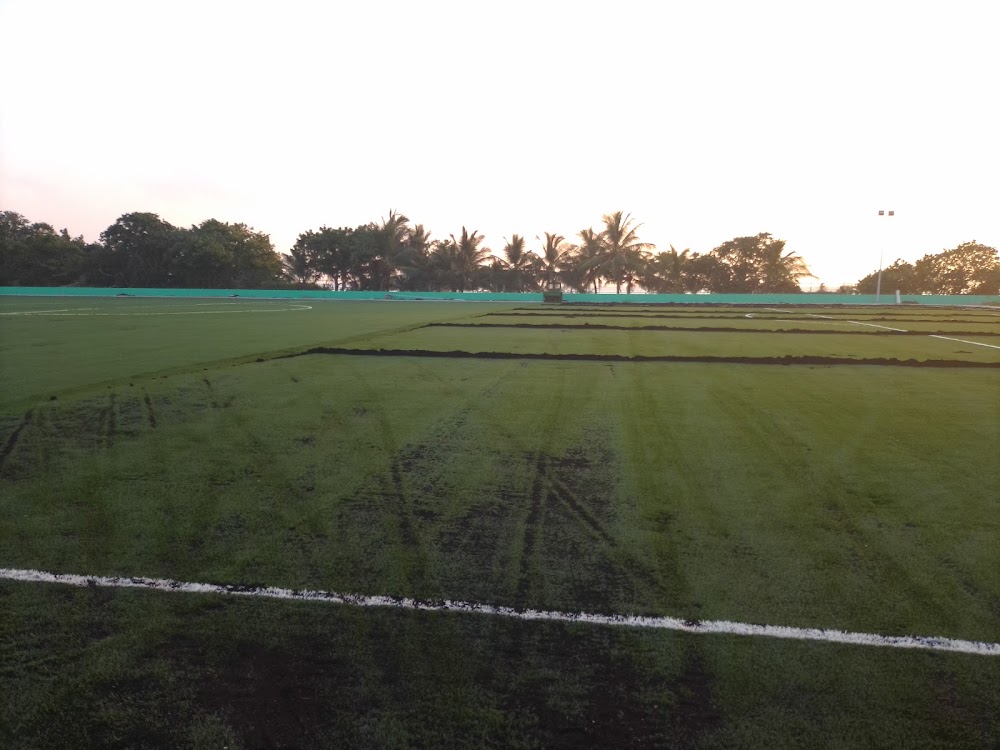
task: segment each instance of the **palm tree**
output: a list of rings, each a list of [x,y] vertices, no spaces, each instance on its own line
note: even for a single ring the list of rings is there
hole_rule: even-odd
[[[598,287],[603,275],[602,263],[604,259],[603,254],[604,246],[600,235],[591,228],[578,231],[579,243],[572,247],[567,269],[564,275],[575,289],[581,292],[587,292],[592,286],[594,294],[598,293]]]
[[[679,253],[671,244],[669,251],[663,251],[654,255],[648,265],[648,273],[642,284],[649,290],[659,293],[682,293],[689,290],[688,267],[690,260],[690,248]]]
[[[431,250],[433,246],[429,233],[422,224],[417,224],[410,230],[407,245],[407,249],[400,261],[400,267],[401,279],[400,288],[414,291],[427,290],[433,290],[435,281],[434,277]]]
[[[399,270],[405,263],[408,252],[411,231],[409,227],[409,219],[404,215],[390,209],[388,218],[383,220],[378,228],[380,243],[379,254],[373,264],[373,273],[378,289],[383,290],[389,290],[395,277],[399,274]]]
[[[616,283],[616,293],[621,294],[622,283],[627,285],[627,293],[631,293],[633,285],[641,273],[644,257],[656,246],[639,240],[637,231],[641,224],[635,224],[631,215],[619,211],[603,216],[605,227],[601,234],[603,245],[603,260],[601,264],[604,274]]]
[[[772,292],[796,292],[800,291],[799,281],[804,278],[815,278],[811,273],[802,258],[794,251],[782,252],[785,243],[781,240],[762,244],[761,291]]]
[[[539,259],[537,255],[526,250],[525,239],[517,234],[513,234],[510,241],[506,243],[503,249],[504,258],[498,260],[503,270],[503,275],[509,283],[504,283],[504,291],[523,292],[536,286],[534,277],[539,265]]]
[[[452,268],[459,292],[464,292],[483,261],[492,254],[488,248],[479,248],[479,246],[485,238],[474,230],[470,234],[463,225],[461,238],[456,240],[455,236],[451,234]]]
[[[546,232],[541,258],[542,272],[544,278],[545,288],[554,288],[556,281],[560,279],[561,272],[569,255],[571,248],[565,244],[565,238],[558,234]]]

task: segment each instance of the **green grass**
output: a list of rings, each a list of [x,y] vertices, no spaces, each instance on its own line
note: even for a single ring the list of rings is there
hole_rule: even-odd
[[[336,345],[385,330],[403,330],[433,321],[450,320],[469,315],[470,303],[434,302],[403,304],[390,302],[233,300],[141,299],[22,298],[0,300],[0,376],[4,385],[0,406],[26,403],[97,384],[116,384],[139,377],[247,361],[309,345]],[[476,311],[487,312],[511,306],[472,303]],[[64,313],[38,314],[50,310]]]
[[[824,334],[815,336],[774,333],[756,333],[752,336],[734,332],[719,332],[697,336],[688,332],[654,331],[589,330],[585,328],[561,329],[489,328],[429,327],[399,333],[395,332],[352,341],[346,348],[408,350],[576,354],[646,356],[778,357],[787,356],[835,357],[856,359],[947,360],[1000,363],[1000,349],[921,336],[873,336]],[[982,343],[992,343],[985,336]]]
[[[768,317],[726,316],[719,314],[696,315],[691,313],[681,315],[671,312],[667,318],[662,315],[620,315],[595,317],[590,314],[582,316],[571,312],[562,314],[548,312],[544,314],[506,311],[468,318],[464,322],[482,325],[532,325],[591,326],[610,325],[634,328],[639,327],[660,326],[672,328],[736,328],[749,331],[803,330],[821,332],[831,330],[874,335],[879,333],[879,329],[868,326],[860,326],[847,321],[811,318],[803,316]],[[879,324],[904,330],[948,333],[958,331],[1000,335],[1000,315],[995,322],[969,321],[965,318],[955,321],[943,317],[939,320],[921,319],[914,321],[884,321]],[[851,320],[868,321],[874,319],[857,316]]]
[[[336,303],[302,313],[153,317],[2,319],[4,378],[23,385],[0,413],[0,444],[11,446],[0,467],[0,567],[273,585],[582,611],[632,613],[1000,641],[1000,524],[995,513],[1000,474],[1000,378],[995,370],[476,360],[316,355],[280,359],[274,355],[321,345],[511,351],[658,352],[680,347],[721,356],[786,353],[786,340],[827,353],[829,339],[853,356],[884,356],[887,343],[927,356],[932,339],[823,335],[578,332],[417,328],[433,320],[465,320],[512,306]],[[350,609],[326,604],[222,600],[217,597],[0,582],[0,743],[14,747],[635,746],[724,747],[983,747],[1000,742],[1000,660],[974,656],[498,620],[482,616]],[[91,347],[99,363],[60,370],[58,399],[32,399],[30,369],[49,369]],[[147,339],[155,332],[164,340],[158,356]]]

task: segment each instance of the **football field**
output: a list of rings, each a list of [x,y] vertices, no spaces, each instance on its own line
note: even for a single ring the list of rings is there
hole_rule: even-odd
[[[990,747],[1000,743],[1000,310],[929,307],[549,305],[521,303],[0,297],[0,747],[693,747]]]

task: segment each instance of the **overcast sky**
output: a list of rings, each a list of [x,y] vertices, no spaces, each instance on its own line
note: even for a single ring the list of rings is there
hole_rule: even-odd
[[[658,246],[705,252],[730,238],[766,231],[785,240],[827,285],[854,281],[877,266],[880,253],[910,260],[972,239],[1000,246],[1000,151],[996,43],[1000,6],[995,0],[936,2],[554,2],[227,2],[171,0],[0,0],[0,207],[92,239],[124,212],[148,210],[181,227],[211,218],[247,224],[270,235],[277,249],[286,251],[300,232],[322,226],[356,226],[399,210],[440,236],[478,228],[496,252],[515,231],[530,238],[550,230],[570,237],[615,209],[630,212],[644,225],[639,235]],[[896,210],[893,219],[877,219],[877,209]]]

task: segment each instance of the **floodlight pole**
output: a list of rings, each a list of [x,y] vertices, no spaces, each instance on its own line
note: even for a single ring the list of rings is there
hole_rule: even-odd
[[[880,245],[880,259],[877,280],[875,305],[880,304],[880,297],[884,251],[884,237]],[[894,217],[894,210],[885,211],[883,210],[878,210],[878,216],[883,216]]]

